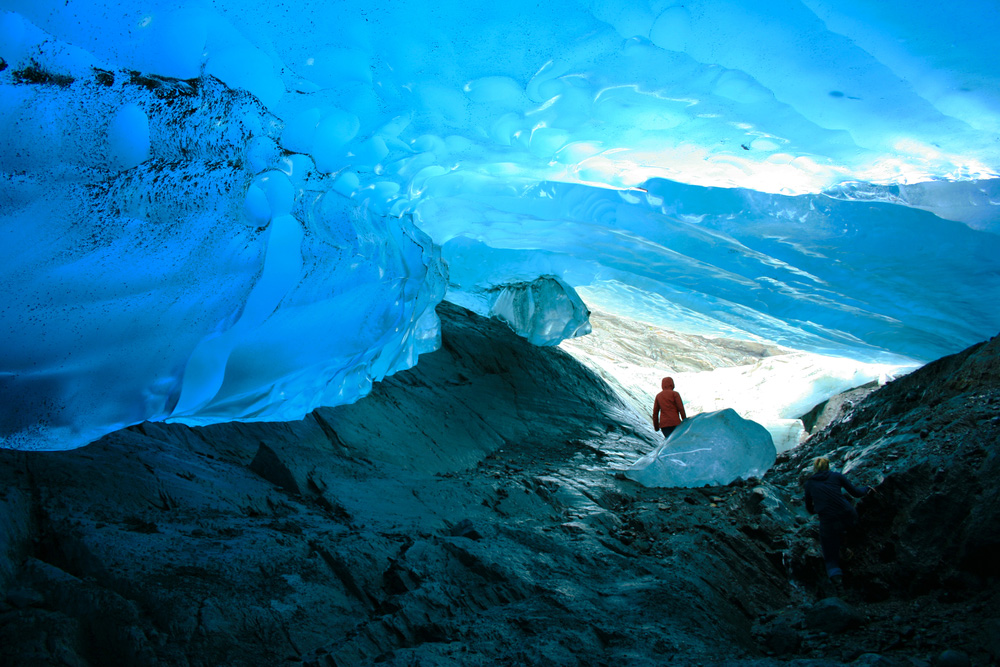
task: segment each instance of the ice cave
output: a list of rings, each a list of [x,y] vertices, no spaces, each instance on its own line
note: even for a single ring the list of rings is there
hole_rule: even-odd
[[[822,655],[833,629],[778,611],[816,583],[814,537],[793,488],[809,451],[902,503],[904,482],[927,492],[919,507],[962,534],[941,561],[884,511],[868,513],[869,532],[900,539],[856,567],[866,603],[941,590],[971,606],[997,575],[996,511],[945,502],[949,464],[995,466],[996,364],[990,361],[1000,324],[1000,14],[992,1],[864,0],[566,0],[562,2],[423,0],[0,0],[0,477],[0,642],[60,664],[480,664],[659,664],[636,645],[679,656]],[[694,416],[674,437],[732,429],[764,447],[720,474],[710,452],[699,474],[677,473],[700,446],[666,450],[646,411],[664,375],[672,375]],[[585,597],[620,625],[593,619],[574,635],[559,615]],[[927,637],[913,630],[896,644],[871,629],[844,664]],[[926,647],[960,646],[975,661],[1000,660],[1000,646],[972,648],[940,629]],[[544,618],[561,639],[504,642]],[[673,620],[654,629],[625,611],[659,606]],[[35,615],[52,612],[64,619],[34,644]],[[244,582],[196,596],[191,580]],[[187,627],[146,612],[152,605],[198,622]],[[633,482],[662,463],[676,470],[641,487]],[[634,579],[601,589],[615,562]],[[537,559],[548,539],[573,556]],[[506,631],[476,625],[499,608]],[[676,576],[647,561],[654,557],[679,564]],[[440,571],[469,578],[430,586]]]
[[[538,345],[586,333],[588,308],[704,336],[759,340],[841,358],[913,367],[1000,331],[998,72],[991,45],[1000,21],[991,4],[778,2],[538,3],[281,2],[5,2],[0,20],[3,274],[3,447],[18,449],[70,449],[141,420],[187,422],[296,419],[318,406],[350,402],[439,343],[434,306],[444,299],[502,319]]]

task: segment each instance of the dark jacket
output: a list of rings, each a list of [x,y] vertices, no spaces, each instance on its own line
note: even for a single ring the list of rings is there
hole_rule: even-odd
[[[686,419],[686,413],[679,393],[674,390],[674,381],[669,377],[664,377],[661,382],[662,390],[655,398],[653,409],[653,420],[655,429],[677,426],[681,423],[682,419]]]
[[[807,511],[818,514],[821,520],[827,520],[857,519],[857,513],[854,507],[841,492],[842,488],[853,496],[860,497],[868,493],[869,487],[856,487],[841,473],[830,471],[824,471],[812,475],[805,483],[805,502]]]

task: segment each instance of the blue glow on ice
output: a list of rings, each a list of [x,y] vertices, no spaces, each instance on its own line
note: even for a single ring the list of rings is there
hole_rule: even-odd
[[[991,2],[941,3],[798,0],[703,2],[364,2],[1,0],[0,5],[0,277],[4,290],[0,435],[6,448],[71,448],[143,418],[202,423],[233,419],[294,419],[315,407],[357,400],[381,377],[412,365],[439,337],[433,306],[443,297],[505,317],[518,332],[542,345],[587,330],[585,301],[604,310],[695,333],[760,338],[803,349],[877,360],[904,357],[925,361],[998,333],[1000,323],[1000,66],[993,52],[1000,16]]]

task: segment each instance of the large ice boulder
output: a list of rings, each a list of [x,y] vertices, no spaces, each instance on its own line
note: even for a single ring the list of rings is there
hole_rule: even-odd
[[[767,429],[759,423],[745,419],[731,408],[718,411],[699,414],[684,421],[663,444],[634,463],[625,473],[627,477],[647,487],[698,487],[706,485],[725,485],[737,479],[760,476],[774,464],[777,450]]]

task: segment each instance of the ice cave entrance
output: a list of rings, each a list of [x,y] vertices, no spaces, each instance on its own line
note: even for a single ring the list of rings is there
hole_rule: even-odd
[[[562,341],[561,347],[601,376],[647,421],[652,431],[651,409],[663,377],[672,376],[690,419],[673,433],[668,441],[635,462],[625,475],[647,486],[682,486],[725,485],[736,479],[762,475],[774,462],[776,454],[797,446],[808,437],[803,419],[814,407],[843,392],[860,387],[879,385],[915,369],[916,365],[872,363],[802,351],[760,342],[686,334],[595,310],[591,314],[591,334]]]

